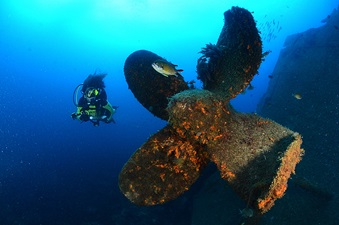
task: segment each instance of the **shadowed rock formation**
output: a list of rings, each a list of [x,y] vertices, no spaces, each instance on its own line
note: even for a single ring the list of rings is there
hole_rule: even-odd
[[[337,156],[339,143],[339,43],[339,6],[331,13],[325,17],[323,26],[307,30],[287,37],[273,72],[268,89],[260,103],[257,110],[260,115],[271,118],[284,125],[303,134],[304,147],[308,150],[305,159],[298,169],[298,177],[292,180],[292,186],[298,186],[288,192],[289,196],[284,197],[281,204],[272,215],[277,222],[282,221],[287,224],[296,224],[305,225],[310,223],[315,224],[336,224],[338,220],[338,206],[339,202],[338,193],[339,182],[338,177],[339,165]],[[299,193],[295,201],[291,201],[290,196],[296,193]],[[295,94],[299,94],[300,98],[295,98]],[[296,192],[301,189],[307,192]],[[291,217],[292,212],[295,216]]]

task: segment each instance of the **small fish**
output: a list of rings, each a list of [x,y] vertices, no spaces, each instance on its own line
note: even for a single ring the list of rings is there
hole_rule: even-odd
[[[269,51],[265,51],[262,55],[262,58],[264,58],[269,55],[272,51],[270,49]]]
[[[253,90],[254,88],[254,87],[250,82],[247,89],[249,90]]]
[[[176,76],[176,78],[179,74],[181,76],[180,72],[184,71],[182,69],[178,69],[174,68],[178,65],[175,65],[165,60],[160,59],[158,60],[157,60],[152,63],[152,67],[159,73],[166,77],[171,76]]]
[[[330,20],[331,16],[332,15],[328,15],[327,17],[320,21],[323,23],[326,23]]]
[[[302,98],[301,94],[297,93],[296,94],[292,94],[292,96],[298,100],[301,100]]]
[[[190,89],[195,89],[194,84],[196,83],[194,82],[196,81],[192,80],[188,82],[186,82]]]

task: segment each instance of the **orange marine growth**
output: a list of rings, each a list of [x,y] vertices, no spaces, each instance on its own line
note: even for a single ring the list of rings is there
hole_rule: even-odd
[[[245,114],[236,112],[229,103],[231,99],[247,88],[257,72],[263,56],[261,40],[252,14],[243,8],[233,7],[224,13],[225,23],[216,44],[208,44],[201,51],[202,56],[198,60],[197,69],[198,77],[203,83],[203,89],[189,88],[183,77],[168,77],[160,76],[151,66],[152,62],[164,59],[149,51],[141,50],[133,53],[127,58],[124,69],[126,80],[135,97],[154,115],[169,122],[165,127],[150,137],[141,147],[137,149],[124,166],[119,176],[119,186],[122,193],[132,202],[139,205],[152,205],[165,203],[176,198],[189,189],[194,182],[199,178],[201,172],[210,161],[215,163],[220,172],[222,178],[226,180],[235,192],[247,203],[247,207],[253,209],[254,217],[264,214],[273,206],[275,201],[283,196],[287,188],[287,183],[297,164],[301,159],[303,152],[300,135],[272,121],[261,117],[255,114]]]

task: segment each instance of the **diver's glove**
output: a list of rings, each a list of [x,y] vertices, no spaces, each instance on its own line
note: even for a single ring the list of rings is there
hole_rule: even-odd
[[[75,112],[71,114],[71,118],[74,120],[77,118],[77,114]]]
[[[90,119],[88,115],[87,114],[83,112],[80,116],[79,118],[80,120],[85,122],[89,120]]]

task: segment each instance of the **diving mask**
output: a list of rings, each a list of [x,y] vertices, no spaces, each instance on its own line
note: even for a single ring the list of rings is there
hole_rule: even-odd
[[[85,96],[88,98],[92,98],[97,96],[99,94],[99,90],[95,88],[88,88],[85,92]]]

